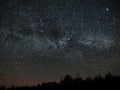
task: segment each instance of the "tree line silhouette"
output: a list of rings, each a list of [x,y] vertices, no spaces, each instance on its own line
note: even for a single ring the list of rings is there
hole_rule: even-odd
[[[99,75],[93,78],[94,79],[87,77],[84,81],[81,77],[73,78],[69,75],[66,75],[65,78],[58,83],[54,82],[42,83],[41,85],[39,84],[36,86],[27,86],[17,87],[13,86],[9,88],[4,87],[6,86],[2,86],[1,85],[0,90],[50,90],[48,89],[53,90],[62,90],[66,89],[79,90],[83,90],[87,89],[88,90],[88,89],[97,90],[107,89],[116,90],[120,90],[120,76],[112,76],[111,73],[108,72],[104,78]]]

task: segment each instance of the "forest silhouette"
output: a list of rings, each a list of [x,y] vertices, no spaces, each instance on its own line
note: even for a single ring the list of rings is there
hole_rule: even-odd
[[[87,89],[96,90],[110,89],[113,90],[120,90],[120,76],[112,76],[111,73],[108,72],[105,77],[101,77],[101,75],[99,75],[93,78],[91,78],[87,77],[84,81],[81,77],[72,78],[70,75],[66,75],[63,80],[62,78],[61,81],[59,83],[53,82],[51,82],[39,84],[35,86],[26,86],[18,87],[12,86],[9,88],[4,87],[6,86],[2,86],[1,85],[0,90],[62,90],[67,89],[71,90],[69,89],[74,90],[89,90]]]

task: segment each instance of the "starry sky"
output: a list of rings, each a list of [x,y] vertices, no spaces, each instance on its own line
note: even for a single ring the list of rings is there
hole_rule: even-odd
[[[75,77],[78,73],[83,79],[89,76],[93,77],[99,74],[104,75],[109,71],[114,75],[120,75],[120,0],[0,0],[0,85],[4,85],[9,86],[14,85],[18,86],[27,85],[35,85],[39,83],[53,81],[60,81],[60,78],[65,76],[67,73]]]

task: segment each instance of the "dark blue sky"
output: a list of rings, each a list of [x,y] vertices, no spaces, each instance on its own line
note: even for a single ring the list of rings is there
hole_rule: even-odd
[[[15,85],[32,85],[48,81],[59,81],[61,77],[63,77],[68,74],[75,76],[78,74],[83,78],[89,76],[93,77],[99,74],[104,75],[109,71],[114,75],[120,75],[120,0],[0,0],[0,85],[4,85],[8,86]]]

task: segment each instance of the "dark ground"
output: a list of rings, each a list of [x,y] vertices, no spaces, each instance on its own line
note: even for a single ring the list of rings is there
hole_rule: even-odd
[[[29,87],[29,86],[18,87],[12,86],[11,88],[7,88],[4,86],[0,87],[0,90],[62,90],[67,89],[82,90],[86,89],[89,90],[87,89],[98,90],[108,89],[115,90],[120,90],[120,77],[116,76],[112,76],[109,72],[105,77],[106,78],[101,77],[100,75],[95,77],[94,79],[90,78],[86,78],[86,80],[83,80],[81,77],[73,78],[72,77],[68,75],[62,80],[61,81],[60,83],[53,82],[45,83],[40,84],[42,85],[38,84],[37,86],[33,86]]]

